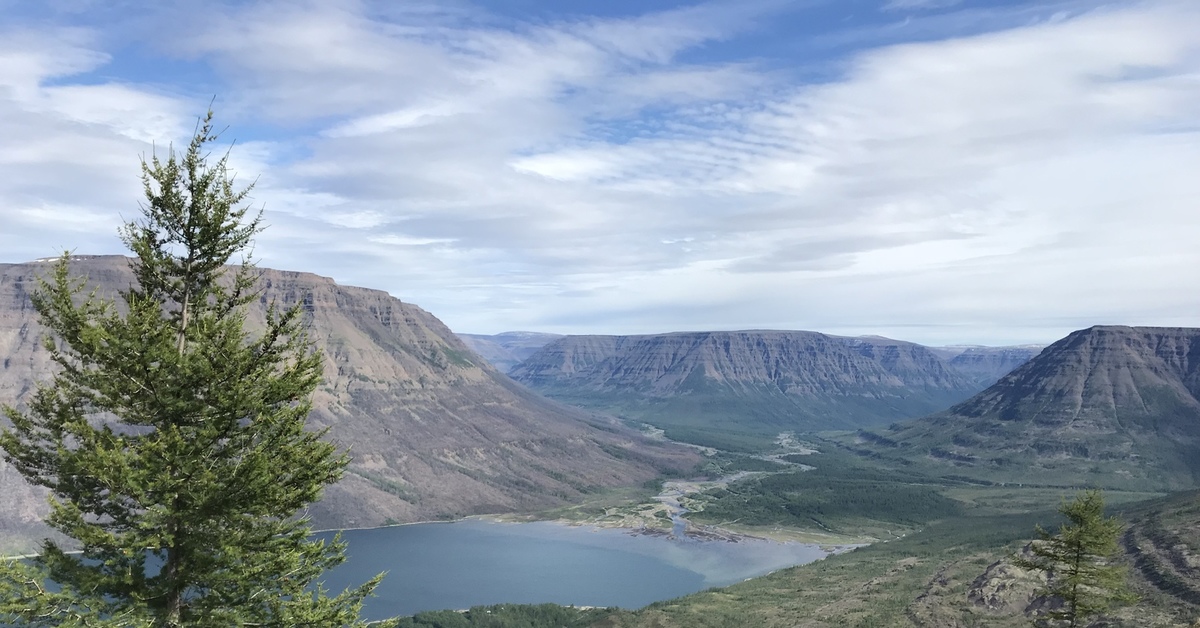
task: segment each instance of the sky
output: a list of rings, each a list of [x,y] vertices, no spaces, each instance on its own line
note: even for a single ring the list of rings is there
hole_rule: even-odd
[[[688,330],[801,329],[844,335],[875,334],[930,344],[1043,344],[1095,323],[1200,327],[1200,1],[742,0],[699,2],[608,0],[209,2],[112,0],[0,1],[0,264],[57,255],[124,253],[117,227],[139,215],[141,159],[186,143],[210,102],[239,182],[256,182],[251,199],[268,224],[252,251],[261,266],[332,276],[338,283],[381,289],[430,311],[457,332],[654,333]]]

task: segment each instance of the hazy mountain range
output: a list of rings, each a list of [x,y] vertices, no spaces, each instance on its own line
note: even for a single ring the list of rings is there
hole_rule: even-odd
[[[531,356],[548,343],[562,337],[562,335],[546,333],[521,331],[514,331],[491,335],[458,333],[459,338],[474,352],[485,359],[502,372],[507,372]]]
[[[984,346],[960,346],[928,347],[937,355],[945,360],[951,369],[965,376],[981,388],[989,386],[1016,368],[1022,365],[1038,354],[1045,345],[1022,345],[1018,346],[988,347]]]

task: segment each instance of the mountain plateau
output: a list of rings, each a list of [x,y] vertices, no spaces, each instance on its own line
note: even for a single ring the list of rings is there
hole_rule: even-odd
[[[513,378],[550,397],[572,404],[603,410],[665,428],[669,437],[695,442],[730,445],[730,438],[747,433],[773,437],[783,431],[809,431],[878,425],[941,410],[981,390],[971,378],[957,372],[925,346],[878,337],[847,338],[803,331],[739,331],[735,332],[689,332],[635,336],[568,336],[551,342],[509,372]]]

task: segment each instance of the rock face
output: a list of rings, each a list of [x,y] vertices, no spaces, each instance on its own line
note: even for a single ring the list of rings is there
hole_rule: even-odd
[[[1055,343],[986,390],[943,413],[894,426],[887,431],[864,434],[866,447],[882,454],[926,458],[957,467],[964,475],[1002,478],[1033,483],[1155,488],[1179,488],[1195,485],[1200,475],[1200,329],[1107,327],[1080,330]]]
[[[470,334],[457,334],[460,339],[473,351],[502,372],[507,372],[518,364],[531,356],[548,343],[562,337],[562,335],[536,332],[516,331],[492,335]]]
[[[962,400],[978,390],[967,378],[949,369],[944,362],[924,346],[877,337],[848,338],[801,331],[740,331],[736,332],[694,332],[636,336],[568,336],[550,343],[510,372],[510,376],[551,397],[588,407],[601,408],[644,420],[683,435],[684,429],[771,433],[876,425],[935,411]]]
[[[596,488],[643,482],[670,468],[690,468],[697,460],[692,453],[650,441],[610,420],[546,400],[519,386],[474,355],[433,315],[380,291],[340,286],[330,279],[304,273],[262,270],[263,308],[250,313],[251,325],[261,321],[266,302],[301,305],[308,319],[311,338],[324,355],[325,380],[315,394],[311,426],[331,428],[331,438],[350,449],[353,461],[342,482],[328,489],[323,500],[312,508],[313,521],[320,527],[366,526],[494,512],[537,509],[562,504]],[[39,342],[42,332],[29,299],[36,277],[49,271],[49,263],[0,265],[0,404],[21,405],[36,383],[50,371],[49,359]],[[45,511],[41,499],[10,467],[0,462],[0,532],[26,530]],[[86,276],[104,295],[129,285],[131,278],[126,257],[86,257],[72,261],[73,273]]]
[[[1032,614],[1050,601],[1037,596],[1037,590],[1045,586],[1047,579],[1044,573],[1029,571],[1013,565],[1011,559],[1007,557],[994,562],[972,582],[967,593],[967,601],[984,612],[1001,615]],[[1033,556],[1031,546],[1027,544],[1020,553],[1027,559]]]

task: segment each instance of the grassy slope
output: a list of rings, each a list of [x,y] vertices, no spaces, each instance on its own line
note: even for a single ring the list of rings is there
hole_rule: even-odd
[[[937,426],[921,424],[929,433],[910,442],[892,441],[895,430],[877,430],[873,432],[827,432],[814,439],[821,448],[854,454],[882,467],[900,469],[913,473],[951,478],[983,485],[1009,485],[1027,488],[1070,488],[1093,487],[1106,490],[1167,492],[1197,486],[1191,469],[1176,460],[1195,456],[1190,453],[1178,453],[1175,446],[1147,447],[1157,452],[1154,456],[1129,453],[1091,458],[1061,454],[1038,454],[1034,450],[1016,451],[999,444],[991,447],[982,440],[973,446],[990,452],[988,458],[961,455],[961,450],[947,444],[950,439],[961,440],[960,436],[935,435]],[[1027,437],[1016,433],[1000,437],[993,434],[988,437],[998,443],[1018,442]],[[1109,435],[1110,440],[1120,440],[1119,436]],[[909,427],[917,422],[899,423]]]
[[[1035,514],[946,520],[900,540],[868,546],[809,565],[789,569],[720,590],[710,591],[652,605],[639,612],[615,614],[598,626],[640,627],[809,626],[815,627],[912,625],[906,611],[937,573],[953,566],[974,574],[982,572],[998,548],[1016,547],[1039,518]]]

